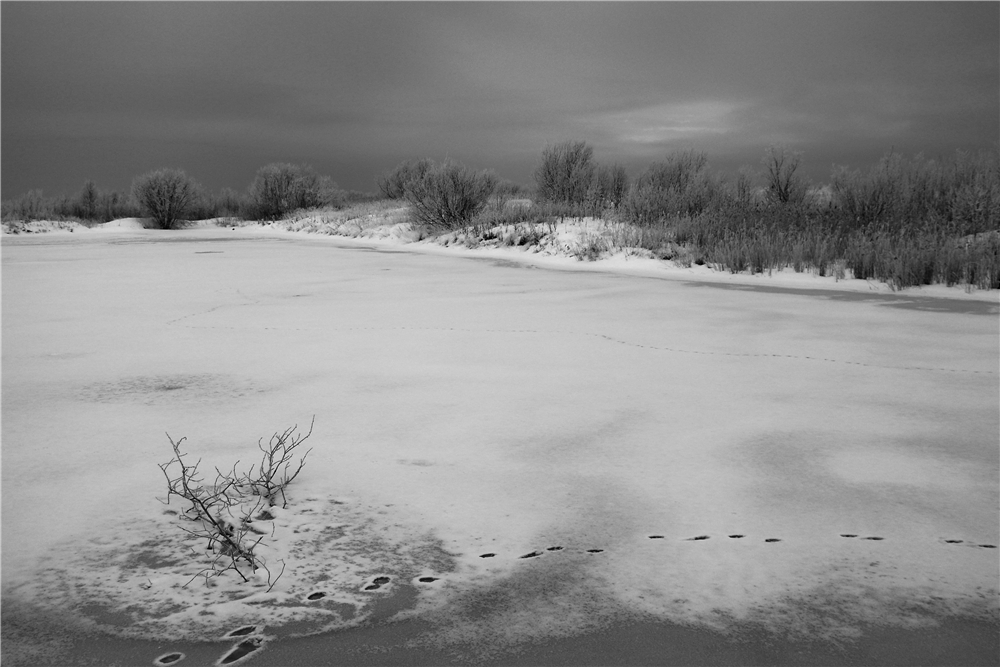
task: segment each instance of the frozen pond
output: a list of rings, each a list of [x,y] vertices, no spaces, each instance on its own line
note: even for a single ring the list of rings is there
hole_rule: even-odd
[[[2,563],[6,663],[8,628],[50,623],[53,608],[132,636],[144,662],[250,623],[267,642],[252,664],[293,664],[290,633],[342,628],[396,616],[415,629],[398,642],[435,659],[499,660],[542,645],[552,648],[536,662],[557,662],[559,642],[584,641],[610,629],[671,625],[692,646],[707,632],[738,638],[746,630],[827,651],[872,641],[872,626],[926,631],[965,622],[996,637],[1000,484],[1000,322],[996,301],[962,301],[788,290],[731,288],[610,273],[537,269],[510,262],[339,247],[330,240],[275,238],[223,230],[3,238]],[[272,591],[245,601],[179,578],[195,572],[178,555],[183,536],[163,513],[164,479],[156,464],[170,459],[169,432],[209,469],[253,460],[258,440],[295,424],[306,428],[314,414],[313,453],[290,491],[281,555],[289,567]],[[57,641],[46,652],[18,634],[35,664],[66,661]],[[193,649],[181,665],[208,664],[227,651],[233,640],[201,653]],[[720,654],[718,660],[761,662],[761,657]],[[392,582],[376,592],[363,590],[378,576]],[[327,633],[300,642],[334,642]]]

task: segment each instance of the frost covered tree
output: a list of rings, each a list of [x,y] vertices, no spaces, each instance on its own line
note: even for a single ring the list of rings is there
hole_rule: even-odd
[[[145,214],[152,218],[161,229],[174,229],[184,217],[197,196],[197,185],[184,171],[177,169],[163,169],[147,173],[136,178],[132,185],[132,195]]]

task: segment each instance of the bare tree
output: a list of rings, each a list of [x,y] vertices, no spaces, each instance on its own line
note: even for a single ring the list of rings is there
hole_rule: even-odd
[[[99,193],[93,180],[87,180],[78,196],[78,207],[79,217],[85,220],[93,220],[97,218],[98,214],[98,207]]]
[[[767,150],[765,156],[762,161],[767,171],[767,190],[769,195],[773,200],[783,204],[800,202],[804,197],[806,186],[802,179],[796,174],[801,161],[801,153],[791,151],[784,147],[771,146]]]
[[[161,169],[137,177],[132,183],[132,194],[143,211],[155,220],[159,227],[173,230],[184,217],[197,195],[197,185],[184,171],[177,169]]]

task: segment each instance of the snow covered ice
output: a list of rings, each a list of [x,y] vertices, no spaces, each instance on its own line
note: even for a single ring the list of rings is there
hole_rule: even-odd
[[[749,619],[790,636],[852,637],[865,622],[914,625],[953,613],[997,622],[999,312],[996,295],[944,289],[872,294],[864,283],[788,282],[829,291],[758,291],[784,280],[691,272],[657,273],[650,264],[621,258],[593,264],[517,253],[347,240],[256,229],[155,232],[120,226],[115,230],[3,238],[3,597],[72,611],[123,635],[151,637],[219,637],[245,624],[271,628],[293,622],[309,632],[363,622],[377,597],[409,585],[419,593],[413,613],[435,620],[441,644],[485,637],[502,644],[591,630],[630,614],[721,628]],[[304,431],[315,414],[314,449],[260,545],[269,567],[246,584],[229,575],[207,583],[196,578],[203,557],[178,529],[158,465],[171,458],[167,432],[209,471],[257,461],[257,442],[296,423]]]

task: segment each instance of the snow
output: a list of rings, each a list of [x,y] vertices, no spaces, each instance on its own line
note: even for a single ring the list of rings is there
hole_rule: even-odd
[[[141,230],[3,237],[3,596],[71,609],[127,635],[215,638],[243,624],[302,623],[303,632],[360,623],[374,601],[410,585],[421,593],[415,613],[435,620],[443,644],[484,636],[501,643],[594,629],[613,615],[637,614],[722,628],[748,619],[790,634],[849,639],[864,622],[913,624],[954,612],[997,621],[997,553],[998,533],[998,296],[941,287],[893,295],[883,286],[804,275],[734,276],[627,255],[582,263],[553,245],[550,252],[407,241],[408,227],[395,223],[365,237],[347,238],[258,226],[145,232]],[[158,464],[171,458],[167,432],[209,471],[256,462],[258,440],[297,423],[301,432],[316,415],[312,454],[260,547],[270,569],[246,584],[232,576],[189,582],[207,561],[178,529]],[[940,304],[986,300],[976,313],[924,307],[912,295]],[[573,227],[563,227],[554,237],[573,244]],[[371,592],[364,588],[383,575],[391,582]],[[779,285],[820,291],[748,289]],[[597,234],[597,221],[578,228]]]

